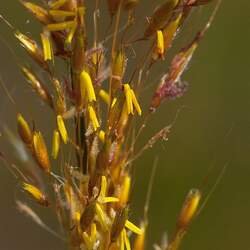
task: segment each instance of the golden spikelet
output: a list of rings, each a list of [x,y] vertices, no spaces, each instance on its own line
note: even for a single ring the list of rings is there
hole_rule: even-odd
[[[32,142],[33,137],[32,132],[28,124],[24,118],[19,112],[17,115],[17,122],[18,132],[21,138],[25,144],[30,145]]]
[[[50,169],[51,167],[50,162],[46,145],[42,135],[41,132],[39,132],[35,131],[33,135],[33,139],[34,155],[39,165],[46,173],[50,173]]]

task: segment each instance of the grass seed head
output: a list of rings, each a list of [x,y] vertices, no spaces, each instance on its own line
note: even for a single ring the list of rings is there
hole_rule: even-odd
[[[50,173],[51,166],[46,145],[43,137],[41,133],[42,132],[39,132],[35,131],[33,135],[33,139],[34,155],[39,165],[46,173]]]
[[[32,132],[27,122],[24,118],[19,112],[17,115],[17,124],[18,132],[22,140],[25,144],[30,145],[32,142],[33,137]]]

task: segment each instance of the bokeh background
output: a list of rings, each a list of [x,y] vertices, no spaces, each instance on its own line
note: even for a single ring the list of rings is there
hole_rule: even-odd
[[[189,82],[190,86],[184,97],[173,102],[166,102],[156,114],[152,116],[150,123],[141,139],[141,143],[145,142],[147,138],[162,127],[171,123],[179,109],[184,106],[181,110],[167,142],[158,143],[154,149],[147,152],[136,162],[135,177],[131,202],[131,216],[137,224],[142,217],[148,183],[155,155],[160,157],[155,179],[149,213],[150,227],[148,250],[152,244],[160,241],[162,232],[167,231],[170,235],[174,231],[175,221],[186,194],[193,187],[200,187],[205,198],[213,186],[226,163],[227,167],[222,179],[203,210],[191,226],[180,249],[204,250],[231,249],[249,249],[250,201],[250,83],[249,77],[250,63],[250,56],[249,52],[250,38],[249,28],[250,22],[250,2],[243,0],[238,1],[230,0],[224,0],[214,22],[194,56],[188,70],[184,75],[184,79]],[[15,149],[7,142],[6,127],[15,134],[15,112],[18,110],[29,116],[39,119],[39,126],[44,130],[51,126],[51,116],[46,108],[39,103],[25,83],[19,72],[17,64],[27,59],[24,52],[18,47],[10,30],[0,21],[0,77],[14,97],[18,105],[11,104],[1,86],[0,89],[0,149],[16,159]],[[16,210],[15,197],[20,199],[24,196],[18,192],[18,183],[1,163],[0,172],[0,250],[45,250],[61,250],[66,249],[62,242],[46,232]],[[8,18],[16,27],[25,32],[30,31],[34,36],[38,36],[37,25],[28,13],[27,15],[17,0],[0,1],[0,14]],[[198,10],[194,16],[187,23],[183,32],[177,39],[177,44],[182,45],[189,41],[196,28],[202,26],[211,8]],[[159,1],[142,0],[139,15],[149,15],[152,9]],[[150,78],[152,83],[158,79],[161,71],[167,68],[167,62],[156,68]],[[42,212],[42,218],[56,229],[56,224],[51,214]],[[150,95],[150,88],[145,90],[146,95]],[[39,212],[39,207],[35,206],[35,210]],[[175,52],[175,47],[170,54]]]

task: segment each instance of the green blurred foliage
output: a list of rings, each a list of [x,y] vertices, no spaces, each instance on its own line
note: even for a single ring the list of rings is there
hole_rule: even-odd
[[[204,198],[208,194],[222,170],[224,165],[228,163],[225,174],[203,210],[195,220],[184,240],[181,249],[195,249],[209,250],[224,249],[231,250],[248,248],[248,227],[250,223],[250,198],[249,194],[250,186],[249,182],[250,172],[250,114],[249,110],[250,102],[250,85],[248,73],[250,62],[249,52],[250,36],[249,30],[250,18],[249,10],[250,2],[244,1],[224,0],[215,21],[194,56],[188,70],[183,77],[190,83],[189,90],[184,97],[173,102],[164,103],[158,112],[153,115],[141,139],[141,144],[162,127],[171,123],[180,107],[181,110],[167,142],[158,143],[154,149],[147,152],[136,162],[131,205],[131,216],[137,224],[142,217],[148,183],[150,176],[153,162],[156,155],[160,157],[153,189],[149,212],[150,226],[148,249],[151,249],[152,242],[159,242],[163,231],[167,231],[170,236],[174,229],[176,218],[186,194],[192,187],[198,187],[202,189]],[[38,227],[18,212],[15,207],[15,196],[21,198],[17,183],[5,168],[0,167],[0,195],[1,199],[0,214],[0,249],[7,250],[22,250],[37,249],[60,250],[65,249],[64,244]],[[38,103],[27,86],[18,71],[17,63],[23,60],[25,54],[18,49],[10,31],[4,24],[0,22],[0,71],[1,77],[12,93],[22,112],[43,118],[41,126],[46,127],[51,118],[44,107],[39,107]],[[25,31],[29,30],[35,34],[38,26],[34,25],[30,15],[24,12],[17,0],[0,1],[0,13],[11,21],[18,28]],[[0,126],[7,125],[10,129],[15,130],[15,113],[18,108],[10,103],[1,89],[0,96]],[[189,26],[180,40],[180,45],[187,41],[186,37],[196,25],[200,27],[205,19],[201,17],[203,10],[188,22]],[[151,77],[152,84],[160,78],[159,73],[166,68],[166,64],[161,64]],[[56,225],[51,214],[41,212],[44,219],[56,229]],[[0,146],[11,153],[11,149],[4,138],[0,136]],[[153,1],[141,1],[147,15],[149,8]],[[150,90],[145,90],[146,95],[150,95]],[[15,49],[14,54],[10,48]],[[34,208],[39,211],[38,207]]]

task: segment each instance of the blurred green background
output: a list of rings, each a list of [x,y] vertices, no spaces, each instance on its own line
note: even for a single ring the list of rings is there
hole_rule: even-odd
[[[249,46],[250,42],[249,26],[250,22],[250,1],[244,1],[224,0],[214,22],[194,56],[188,70],[184,75],[184,79],[190,83],[189,89],[183,98],[163,104],[158,112],[152,116],[150,123],[141,139],[143,144],[153,133],[172,122],[178,109],[185,106],[181,111],[169,137],[169,141],[158,143],[154,150],[149,150],[136,162],[135,175],[131,204],[131,216],[137,224],[142,217],[148,183],[154,159],[157,154],[160,158],[155,179],[149,213],[150,223],[149,243],[148,250],[154,242],[159,242],[163,231],[167,231],[170,236],[174,229],[176,218],[186,194],[192,187],[201,187],[204,197],[209,193],[221,172],[224,165],[228,163],[225,174],[205,207],[192,225],[180,249],[205,250],[212,250],[223,249],[232,250],[249,248],[250,200],[250,84],[249,76],[250,66]],[[51,118],[47,109],[41,106],[25,83],[18,70],[17,63],[27,59],[25,54],[17,45],[10,31],[4,24],[0,22],[0,70],[1,78],[9,88],[17,103],[18,107],[11,104],[0,87],[0,123],[1,127],[0,148],[9,153],[15,160],[16,155],[12,147],[8,145],[3,127],[8,126],[10,130],[15,131],[15,112],[19,110],[25,114],[40,119],[40,127],[46,129]],[[15,180],[4,167],[0,167],[0,250],[45,250],[60,250],[65,249],[64,244],[40,228],[16,210],[15,203],[15,195],[20,199],[22,198]],[[25,13],[17,0],[0,1],[0,13],[22,31],[30,30],[34,33],[37,26],[29,14]],[[211,8],[199,10],[186,24],[186,28],[177,40],[182,45],[191,40],[188,35],[194,32],[196,26],[201,27]],[[143,0],[139,9],[149,15],[156,1]],[[163,63],[155,67],[154,73],[150,78],[152,82],[159,78],[159,73],[167,70],[167,64]],[[44,219],[56,229],[55,222],[50,214],[41,212]],[[151,90],[144,90],[149,95]],[[15,53],[9,48],[14,48]],[[36,205],[35,210],[40,210]]]

